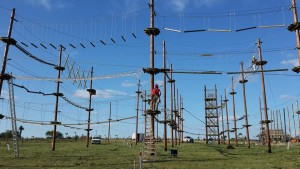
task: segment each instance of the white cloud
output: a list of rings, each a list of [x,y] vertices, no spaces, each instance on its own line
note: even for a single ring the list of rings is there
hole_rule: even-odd
[[[106,90],[98,90],[96,91],[96,95],[93,97],[104,98],[111,98],[115,96],[126,96],[127,94],[127,93],[120,91],[113,90],[109,89],[104,89]],[[75,97],[82,98],[89,98],[89,93],[85,90],[77,90],[74,94]]]
[[[66,7],[66,5],[63,1],[59,0],[28,0],[24,1],[26,2],[32,5],[32,6],[41,7],[49,11],[55,8],[61,9]]]
[[[298,59],[293,59],[289,60],[285,60],[281,61],[281,64],[285,65],[289,65],[298,66]]]
[[[289,95],[280,95],[280,99],[288,100],[297,99],[297,97]]]
[[[130,87],[137,86],[137,83],[132,83],[127,80],[121,83],[122,88],[123,87]]]
[[[171,0],[169,1],[171,5],[172,5],[174,9],[175,7],[175,11],[179,11],[181,12],[185,10],[189,6],[205,7],[209,7],[215,4],[218,0],[200,0],[202,1],[198,0]]]

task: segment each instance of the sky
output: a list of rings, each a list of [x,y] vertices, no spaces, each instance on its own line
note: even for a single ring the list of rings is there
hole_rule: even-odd
[[[0,6],[0,31],[1,37],[6,37],[12,8],[16,10],[15,20],[13,24],[12,35],[19,45],[36,57],[48,63],[57,65],[59,56],[58,45],[62,45],[66,48],[62,53],[62,64],[65,68],[61,76],[62,80],[60,92],[77,107],[60,98],[58,120],[63,124],[79,124],[71,127],[58,126],[57,130],[61,132],[66,136],[86,135],[88,112],[79,107],[88,107],[88,93],[86,89],[90,87],[89,77],[92,66],[94,70],[92,88],[98,92],[92,99],[91,126],[93,135],[100,135],[106,138],[108,131],[108,123],[94,124],[92,123],[108,121],[110,111],[113,120],[131,117],[136,115],[136,95],[138,79],[141,81],[141,91],[149,93],[149,87],[150,76],[141,72],[142,68],[150,67],[150,56],[149,37],[144,33],[144,29],[150,26],[150,13],[148,5],[149,1],[143,0],[113,0],[109,1],[97,0],[80,1],[62,0],[26,0],[22,1],[12,0],[4,0]],[[241,118],[245,113],[242,86],[239,82],[240,74],[227,74],[231,72],[241,72],[241,61],[245,70],[251,70],[251,56],[258,58],[257,41],[261,40],[262,58],[269,62],[264,66],[264,70],[283,69],[288,69],[288,71],[265,73],[265,83],[268,113],[280,111],[283,121],[283,108],[291,117],[291,128],[294,132],[292,113],[298,110],[296,103],[300,96],[298,74],[294,73],[291,69],[299,64],[297,54],[295,33],[287,31],[287,26],[293,22],[293,13],[288,10],[291,4],[290,0],[249,0],[234,1],[230,0],[164,0],[155,2],[155,27],[160,28],[160,34],[155,37],[155,67],[163,68],[163,40],[166,44],[167,68],[172,64],[174,71],[198,72],[209,71],[216,71],[223,74],[173,74],[179,94],[183,99],[183,114],[185,135],[204,138],[205,130],[204,90],[205,85],[209,92],[216,86],[219,101],[227,96],[230,128],[233,128],[233,109],[231,92],[232,78],[234,79],[236,116]],[[14,95],[16,110],[16,115],[19,120],[17,126],[21,125],[26,129],[22,132],[24,137],[45,137],[46,131],[52,130],[54,126],[41,124],[48,124],[54,120],[55,96],[45,96],[28,92],[23,88],[14,86]],[[14,76],[14,84],[24,87],[30,91],[40,91],[46,94],[56,92],[56,80],[58,72],[51,65],[42,63],[26,55],[14,46],[10,46],[6,70]],[[245,84],[248,119],[250,125],[250,138],[254,139],[259,134],[260,124],[260,115],[259,98],[262,98],[262,85],[260,73],[246,74],[247,84]],[[128,137],[135,132],[135,118],[111,123],[111,137]],[[7,82],[3,83],[1,106],[0,112],[8,118],[10,115]],[[11,129],[11,120],[5,118],[0,121],[0,133]],[[139,112],[139,132],[144,131],[142,104],[140,99]],[[170,110],[170,84],[167,84],[167,109]],[[156,74],[155,80],[162,88],[163,74]],[[158,124],[159,136],[163,138],[163,126]],[[184,33],[184,31],[203,29],[203,32]],[[244,119],[236,122],[240,129],[244,123]],[[298,126],[297,115],[295,115],[297,136],[299,131]],[[5,44],[1,42],[0,49],[4,54]],[[237,131],[245,136],[245,128]],[[250,27],[256,28],[243,31],[235,31]],[[163,118],[162,113],[158,119]],[[163,109],[162,103],[159,108]]]

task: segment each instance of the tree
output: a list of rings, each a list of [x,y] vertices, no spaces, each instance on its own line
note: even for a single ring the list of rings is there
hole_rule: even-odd
[[[21,124],[19,127],[19,137],[22,138],[22,131],[25,130],[23,126]]]
[[[1,133],[0,134],[0,138],[4,138],[2,139],[6,138],[4,139],[11,138],[12,138],[12,130],[6,130],[5,132]]]
[[[50,137],[49,138],[51,137],[52,139],[53,133],[53,129],[52,131],[48,131],[45,133],[46,137]],[[56,132],[56,138],[63,138],[63,134],[61,132],[57,131]]]

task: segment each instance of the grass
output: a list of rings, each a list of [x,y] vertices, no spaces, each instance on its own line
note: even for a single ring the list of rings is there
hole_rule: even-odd
[[[134,164],[139,169],[139,154],[143,147],[143,143],[130,146],[130,143],[122,140],[115,141],[111,141],[111,144],[104,143],[100,145],[91,145],[87,148],[84,141],[58,141],[56,144],[56,151],[51,151],[51,141],[38,141],[30,140],[20,143],[20,157],[16,160],[13,155],[13,146],[8,152],[5,142],[0,142],[0,168],[59,168],[70,168],[75,169],[91,168],[98,169],[98,168],[111,169],[122,168],[127,169],[134,168]],[[143,163],[143,169],[182,169],[186,168],[191,169],[207,168],[212,169],[231,169],[235,168],[240,169],[291,169],[300,168],[300,147],[298,143],[291,144],[290,150],[287,150],[287,145],[272,145],[272,153],[267,153],[267,146],[251,145],[250,150],[244,145],[240,145],[232,149],[227,149],[226,145],[198,143],[190,144],[186,143],[173,147],[178,150],[178,154],[177,158],[170,157],[169,150],[164,152],[162,143],[158,143],[156,146],[157,151],[156,162]]]

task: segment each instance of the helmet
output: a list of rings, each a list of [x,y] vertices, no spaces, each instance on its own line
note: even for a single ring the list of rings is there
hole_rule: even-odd
[[[155,84],[155,88],[158,88],[158,84]]]

